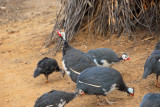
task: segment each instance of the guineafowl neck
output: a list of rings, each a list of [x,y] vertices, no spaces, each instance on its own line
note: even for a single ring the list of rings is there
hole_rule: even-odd
[[[70,100],[70,101],[77,97],[79,95],[75,92],[70,92],[69,94],[70,98],[69,96]]]
[[[63,47],[63,57],[66,53],[71,47],[65,39]]]
[[[118,90],[126,92],[128,88],[123,81],[119,84],[118,89]]]
[[[121,58],[120,56],[119,60],[123,60],[122,56]]]

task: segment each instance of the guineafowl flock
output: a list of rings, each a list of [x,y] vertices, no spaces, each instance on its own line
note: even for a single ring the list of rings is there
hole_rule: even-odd
[[[49,58],[46,57],[39,61],[33,75],[34,79],[35,78],[41,74],[45,74],[44,75],[46,79],[46,83],[48,83],[48,75],[49,75],[55,71],[61,72],[64,77],[65,73],[70,77],[72,81],[76,83],[76,87],[75,92],[66,92],[58,90],[53,90],[44,94],[37,99],[35,103],[34,107],[64,107],[64,106],[75,98],[82,95],[96,95],[97,97],[97,104],[100,104],[99,97],[100,95],[104,96],[105,101],[109,104],[116,103],[107,99],[106,96],[108,94],[112,91],[116,89],[120,91],[125,92],[130,96],[134,96],[134,87],[126,85],[121,74],[117,69],[111,68],[113,64],[120,62],[122,60],[126,61],[129,60],[129,56],[125,53],[123,53],[121,57],[117,57],[119,56],[112,50],[108,48],[102,48],[94,49],[90,50],[86,53],[75,48],[69,45],[69,44],[66,40],[66,36],[64,30],[59,30],[57,32],[59,36],[62,40],[63,42],[63,46],[62,51],[63,55],[62,62],[64,70],[59,67],[57,62],[55,59]],[[156,87],[160,87],[159,83],[158,78],[160,74],[160,42],[158,42],[155,47],[154,50],[148,58],[145,63],[144,68],[144,72],[142,76],[142,79],[146,79],[149,75],[153,73],[156,74],[156,84],[155,82]],[[148,93],[143,97],[143,101],[142,101],[139,106],[142,107],[160,107],[160,93]]]

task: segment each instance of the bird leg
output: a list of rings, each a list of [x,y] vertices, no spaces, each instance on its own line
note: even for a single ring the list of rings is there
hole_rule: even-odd
[[[104,105],[104,104],[101,100],[100,102],[100,98],[97,94],[96,98],[97,96],[97,104],[95,105]]]
[[[61,69],[61,73],[64,78],[65,75],[65,70]]]
[[[110,106],[112,104],[115,103],[117,102],[113,102],[109,101],[105,96],[105,99]]]
[[[158,77],[159,75],[157,73],[156,78],[156,84],[155,82],[156,87],[159,87],[160,89],[160,83],[159,85]]]
[[[46,81],[46,83],[49,83],[48,79],[48,75],[45,75]]]

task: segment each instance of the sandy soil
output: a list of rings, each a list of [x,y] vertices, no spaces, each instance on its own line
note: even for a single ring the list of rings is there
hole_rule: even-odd
[[[27,8],[23,15],[27,16],[27,19],[12,23],[5,24],[0,26],[0,61],[1,65],[0,70],[0,90],[0,107],[33,107],[35,100],[43,94],[53,89],[66,91],[70,92],[75,90],[76,84],[74,83],[66,76],[62,78],[60,73],[54,73],[49,76],[50,83],[46,84],[44,76],[42,75],[35,79],[33,77],[33,73],[38,61],[44,57],[50,57],[56,59],[62,68],[62,52],[58,52],[56,56],[53,56],[54,52],[49,50],[53,47],[47,48],[43,48],[47,35],[51,32],[53,27],[57,9],[59,9],[60,3],[58,0],[29,0],[25,3]],[[121,53],[125,52],[129,54],[131,59],[130,61],[123,62],[123,61],[113,66],[116,69],[121,73],[127,85],[135,88],[135,97],[129,97],[126,93],[122,92],[116,90],[112,92],[107,96],[109,100],[118,102],[116,104],[110,105],[106,104],[102,106],[96,106],[96,96],[91,96],[87,95],[79,97],[70,102],[66,107],[116,107],[138,107],[144,95],[149,92],[160,92],[159,88],[155,88],[155,75],[153,74],[149,76],[146,80],[141,80],[141,78],[145,61],[152,51],[157,41],[156,39],[151,41],[138,39],[138,43],[135,45],[132,41],[128,40],[126,36],[122,36],[121,38],[117,38],[113,35],[111,39],[107,40],[101,36],[97,37],[95,41],[89,38],[90,37],[87,32],[80,32],[80,34],[76,37],[74,42],[70,42],[72,46],[85,52],[91,49],[100,48],[111,48],[116,52],[121,54]]]

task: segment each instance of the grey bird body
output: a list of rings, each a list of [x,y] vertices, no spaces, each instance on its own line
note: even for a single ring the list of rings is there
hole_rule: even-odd
[[[77,82],[77,79],[80,73],[87,68],[91,67],[96,66],[94,62],[92,60],[89,55],[77,49],[71,47],[70,49],[69,47],[65,53],[65,55],[63,55],[63,65],[67,73],[71,78],[74,82]]]
[[[154,84],[158,87],[160,87],[160,85],[158,79],[158,78],[160,74],[160,49],[159,51],[160,47],[160,42],[158,42],[155,47],[154,50],[148,58],[145,63],[144,67],[144,71],[142,77],[142,79],[146,79],[149,75],[153,73],[156,74],[156,84]]]
[[[35,104],[34,107],[64,107],[64,105],[65,105],[75,98],[77,94],[75,93],[70,93],[62,91],[53,90],[49,92],[44,94],[39,98],[37,99]]]
[[[91,67],[96,66],[96,65],[88,54],[84,53],[84,52],[74,48],[70,46],[68,42],[65,40],[66,36],[65,38],[65,33],[61,31],[58,32],[58,33],[62,39],[64,43],[63,44],[63,50],[62,48],[63,54],[63,62],[62,60],[63,66],[66,72],[72,80],[73,82],[77,82],[77,79],[80,73],[84,70]]]
[[[121,61],[122,59],[123,58],[119,58],[116,53],[112,50],[108,48],[96,48],[98,49],[93,49],[87,52],[87,55],[88,53],[91,57],[92,55],[92,58],[97,65],[97,66],[110,67],[111,66],[115,63],[117,63]]]
[[[142,78],[143,79],[147,78],[148,76],[149,75],[153,73],[159,75],[160,75],[160,50],[156,50],[153,52],[152,53],[148,58],[145,63],[144,68],[144,72]]]
[[[87,94],[100,95],[104,95],[104,96],[108,94],[110,92],[115,89],[129,93],[128,91],[128,87],[126,86],[120,73],[116,70],[112,68],[108,67],[91,67],[93,68],[89,68],[85,70],[80,74],[78,79],[77,82],[77,89],[81,89],[82,90]]]
[[[144,95],[143,100],[140,104],[140,107],[160,107],[160,94],[158,93],[146,93],[148,94]]]

